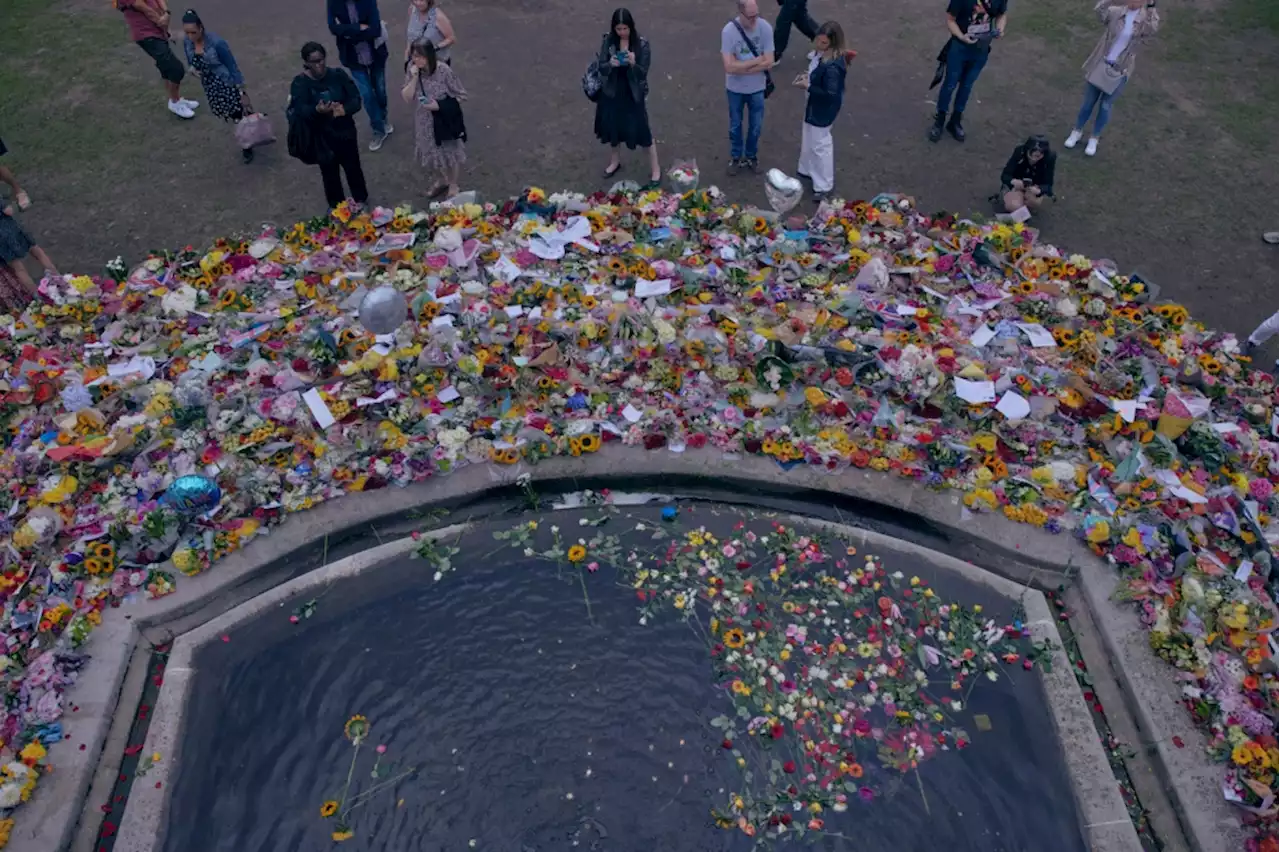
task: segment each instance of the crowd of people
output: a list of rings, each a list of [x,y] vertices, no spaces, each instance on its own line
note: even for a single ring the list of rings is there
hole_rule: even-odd
[[[737,0],[737,13],[720,31],[720,49],[729,115],[728,175],[759,171],[759,146],[769,98],[776,88],[773,74],[789,44],[793,28],[810,41],[806,70],[796,75],[791,85],[806,91],[796,174],[810,184],[815,201],[830,194],[835,184],[833,128],[843,106],[847,75],[854,56],[837,21],[817,22],[809,14],[807,0],[782,0],[774,25],[761,15],[757,0]],[[391,37],[376,0],[326,0],[326,25],[335,42],[340,67],[331,67],[326,46],[309,41],[301,49],[302,72],[293,79],[287,111],[289,154],[319,168],[326,203],[332,208],[346,199],[364,205],[370,195],[361,163],[356,114],[365,111],[372,136],[367,149],[378,152],[394,129],[388,117],[386,72]],[[240,133],[248,122],[258,120],[243,75],[228,42],[209,29],[194,9],[181,14],[182,61],[175,52],[170,11],[165,0],[115,0],[131,38],[156,65],[171,114],[191,120],[201,103],[181,94],[188,71],[197,79],[212,115],[236,126],[244,163],[253,162],[255,145],[275,139],[271,132]],[[452,197],[460,192],[460,173],[467,160],[465,122],[461,105],[468,95],[453,68],[454,27],[437,0],[411,0],[405,34],[402,98],[414,107],[414,157],[428,174],[428,198]],[[602,176],[612,178],[622,169],[621,148],[646,152],[649,188],[661,184],[659,156],[648,114],[651,50],[629,9],[616,9],[583,80],[584,91],[595,103],[594,134],[610,151]],[[1094,8],[1103,30],[1083,66],[1083,96],[1079,113],[1063,145],[1072,150],[1085,139],[1085,156],[1095,156],[1115,102],[1134,73],[1137,55],[1160,29],[1156,0],[1099,0]],[[963,122],[972,91],[995,46],[1007,33],[1010,0],[948,0],[945,17],[946,35],[931,88],[939,86],[937,107],[926,137],[936,144],[946,133],[961,143],[967,138]],[[1048,138],[1037,133],[1015,147],[1000,174],[1000,188],[990,199],[997,211],[1024,222],[1054,196],[1056,155]],[[35,292],[23,259],[30,256],[47,271],[55,269],[51,260],[16,222],[13,205],[0,208],[0,296],[7,303]],[[8,169],[0,167],[0,179],[9,185],[19,211],[31,203]],[[1248,339],[1255,345],[1274,332],[1274,316]]]

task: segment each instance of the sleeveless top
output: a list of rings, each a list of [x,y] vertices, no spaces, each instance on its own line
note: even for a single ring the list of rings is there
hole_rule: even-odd
[[[410,44],[424,39],[438,45],[444,38],[437,24],[438,7],[433,5],[425,14],[421,13],[416,6],[411,4],[409,20],[407,30],[407,37]],[[450,59],[451,47],[437,49],[437,57],[439,61],[446,61]]]

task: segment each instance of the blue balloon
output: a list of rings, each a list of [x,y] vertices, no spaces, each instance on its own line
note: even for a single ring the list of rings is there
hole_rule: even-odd
[[[192,514],[199,514],[214,508],[221,500],[221,492],[216,482],[206,477],[195,475],[187,475],[177,479],[162,496],[161,503],[180,512]]]

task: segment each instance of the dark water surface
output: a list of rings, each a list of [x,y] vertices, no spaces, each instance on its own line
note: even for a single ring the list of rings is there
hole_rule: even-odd
[[[363,713],[373,725],[369,745],[383,743],[396,767],[418,766],[417,774],[353,812],[355,836],[337,848],[394,852],[477,849],[516,852],[571,850],[695,852],[750,849],[750,839],[712,827],[709,814],[740,781],[708,720],[730,709],[728,700],[715,691],[705,643],[674,615],[641,627],[632,591],[617,586],[608,567],[587,581],[595,623],[588,620],[581,586],[556,578],[554,568],[508,549],[495,556],[492,528],[462,538],[457,571],[436,584],[425,564],[408,558],[332,587],[320,597],[315,617],[292,626],[288,607],[275,610],[201,651],[164,846],[170,852],[277,852],[331,848],[334,821],[320,818],[320,804],[340,792],[352,754],[341,727],[352,714]],[[1010,677],[977,685],[963,719],[975,742],[962,752],[943,752],[920,768],[923,799],[914,775],[891,779],[876,767],[867,780],[887,793],[868,805],[854,799],[847,814],[825,813],[828,831],[847,835],[792,843],[790,847],[859,850],[1082,850],[1077,812],[1037,675],[1017,669]],[[983,605],[997,620],[1008,617],[1009,602],[923,564],[907,564],[886,554],[886,569],[925,576],[943,596]],[[739,516],[702,507],[696,521],[725,531]],[[362,750],[353,790],[368,788],[373,748]],[[573,536],[577,515],[560,513],[547,517]],[[979,733],[969,714],[988,715],[992,731]],[[656,508],[630,510],[656,520]]]

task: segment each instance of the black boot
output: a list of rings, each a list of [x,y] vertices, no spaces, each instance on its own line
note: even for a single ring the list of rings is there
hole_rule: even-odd
[[[938,111],[935,116],[934,122],[929,131],[928,138],[930,142],[937,142],[940,138],[943,132],[947,116],[946,111]]]
[[[945,127],[958,142],[964,142],[966,137],[962,124],[962,112],[954,112],[951,119]]]

